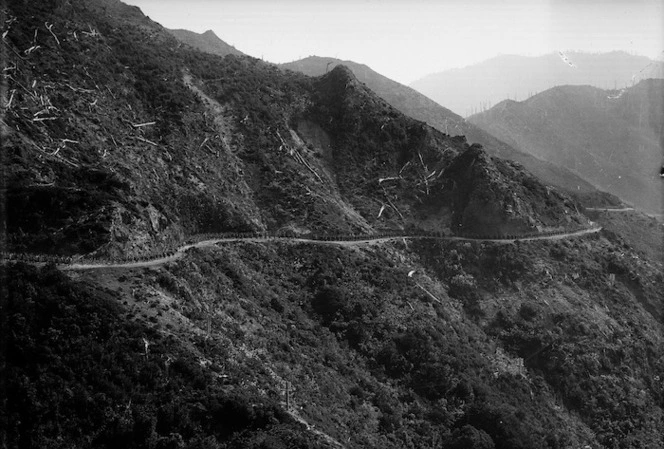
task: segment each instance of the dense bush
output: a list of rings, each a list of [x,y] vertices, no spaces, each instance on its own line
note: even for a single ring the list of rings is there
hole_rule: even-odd
[[[304,434],[276,404],[247,390],[233,394],[227,394],[209,370],[202,369],[190,350],[146,326],[126,320],[115,295],[103,289],[75,283],[51,268],[39,270],[25,266],[16,265],[1,270],[3,291],[0,307],[3,329],[12,331],[2,333],[1,370],[0,374],[6,406],[0,410],[0,439],[10,447],[36,448],[51,447],[197,447],[218,448],[253,440],[247,447],[279,447],[289,440],[296,447],[315,447],[316,443]],[[150,342],[148,350],[144,349],[143,338]],[[169,366],[163,362],[167,359],[174,360]],[[255,441],[269,441],[269,446]]]
[[[465,425],[462,427],[454,430],[447,446],[450,449],[494,449],[495,445],[490,436],[482,430],[477,429],[471,425]]]

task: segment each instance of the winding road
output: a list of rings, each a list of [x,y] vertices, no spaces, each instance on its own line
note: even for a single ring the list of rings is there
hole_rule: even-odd
[[[189,249],[211,247],[221,243],[248,242],[284,241],[298,243],[344,246],[354,246],[392,241],[396,240],[420,238],[454,241],[464,241],[487,242],[507,244],[519,241],[558,240],[572,238],[600,232],[602,227],[593,227],[578,231],[552,235],[534,236],[510,239],[485,239],[451,236],[445,237],[423,236],[397,236],[368,238],[359,240],[321,240],[292,237],[234,237],[211,239],[181,246],[173,255],[144,261],[120,263],[76,263],[60,265],[57,267],[64,271],[110,268],[138,268],[159,266],[182,258]]]

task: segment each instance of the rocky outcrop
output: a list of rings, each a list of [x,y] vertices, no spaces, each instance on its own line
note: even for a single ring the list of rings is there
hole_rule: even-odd
[[[479,145],[473,145],[455,159],[443,174],[448,180],[447,188],[451,190],[453,201],[452,229],[457,233],[463,234],[496,235],[518,235],[535,231],[548,231],[587,226],[589,221],[579,213],[573,201],[550,187],[545,186],[518,164],[490,157]]]

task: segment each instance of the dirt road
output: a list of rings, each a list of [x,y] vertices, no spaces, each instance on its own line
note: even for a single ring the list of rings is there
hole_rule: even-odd
[[[143,261],[120,263],[76,263],[58,266],[63,270],[83,270],[107,268],[138,268],[158,266],[182,258],[189,249],[211,247],[221,243],[246,242],[284,241],[296,243],[303,243],[325,245],[354,246],[378,243],[404,239],[424,238],[440,240],[459,241],[474,241],[500,243],[508,244],[518,241],[557,240],[582,236],[599,232],[602,227],[594,227],[574,232],[552,235],[533,236],[513,239],[480,239],[465,237],[457,237],[453,236],[445,237],[421,236],[400,236],[368,238],[360,240],[336,240],[328,241],[291,237],[236,237],[205,240],[180,247],[174,254],[170,256]]]

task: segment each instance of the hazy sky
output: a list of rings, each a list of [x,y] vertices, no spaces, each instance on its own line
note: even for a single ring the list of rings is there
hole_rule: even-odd
[[[661,56],[664,49],[664,0],[334,0],[123,0],[141,8],[144,13],[167,28],[182,28],[200,32],[211,29],[223,40],[249,55],[277,63],[291,61],[312,55],[336,57],[366,64],[380,73],[400,82],[407,84],[427,74],[455,67],[461,67],[502,54],[516,54],[534,56],[561,50],[579,50],[595,52],[622,50],[655,58]]]

